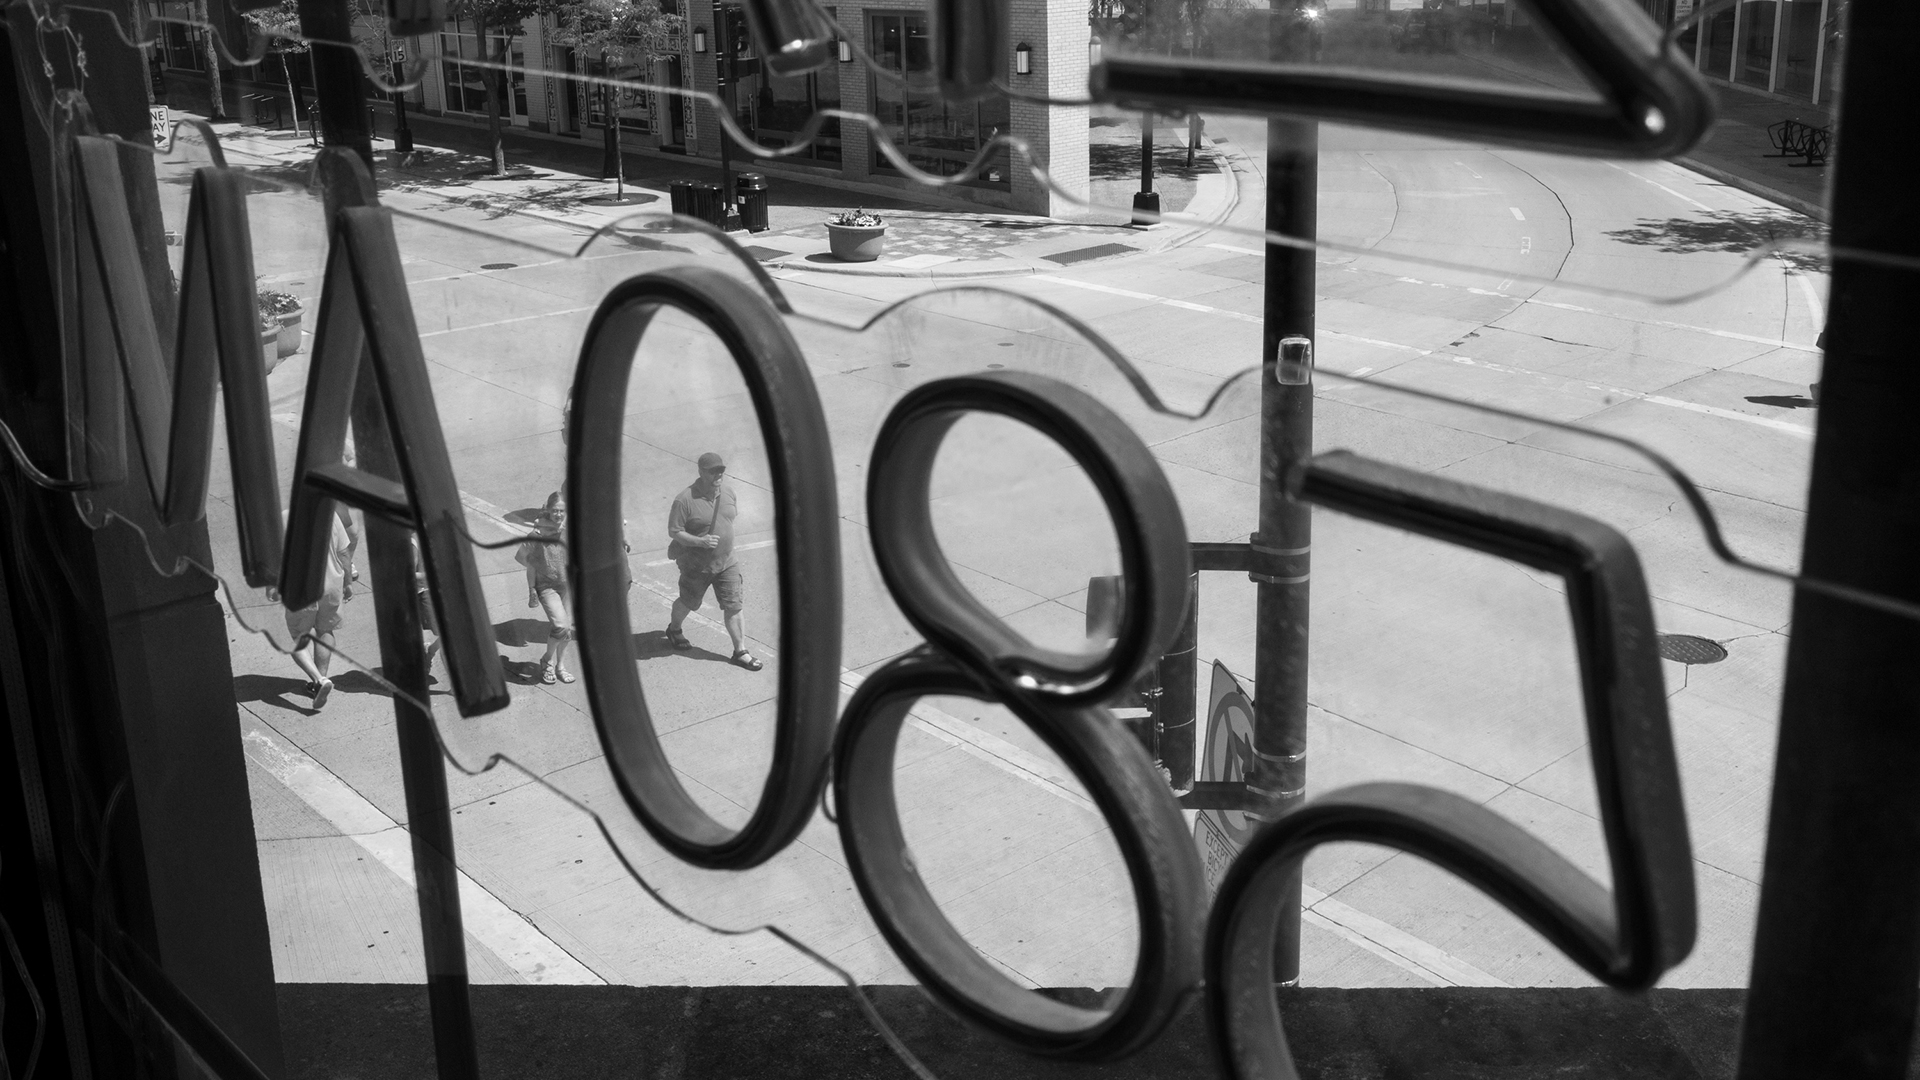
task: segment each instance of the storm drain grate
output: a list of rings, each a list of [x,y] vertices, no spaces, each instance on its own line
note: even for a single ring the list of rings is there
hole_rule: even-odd
[[[516,268],[519,264],[511,262],[496,262],[494,263],[482,264],[481,269],[486,270],[502,270]]]
[[[1727,649],[1712,640],[1696,636],[1677,634],[1657,634],[1657,651],[1663,659],[1690,665],[1719,663],[1727,657]]]

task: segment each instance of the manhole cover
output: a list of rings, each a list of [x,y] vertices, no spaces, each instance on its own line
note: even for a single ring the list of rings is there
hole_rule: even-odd
[[[486,270],[502,270],[515,268],[520,264],[509,262],[496,262],[494,263],[482,264],[481,269]]]
[[[1718,663],[1727,657],[1727,649],[1712,640],[1696,636],[1675,634],[1657,634],[1657,651],[1663,659],[1689,665]]]

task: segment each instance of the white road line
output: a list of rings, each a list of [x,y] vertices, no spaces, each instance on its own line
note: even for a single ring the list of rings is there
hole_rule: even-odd
[[[1508,207],[1514,218],[1519,221],[1527,221],[1526,217],[1520,208],[1516,207]]]
[[[423,339],[458,332],[501,326],[546,318],[570,315],[596,310],[592,307],[582,307],[492,321],[446,328],[441,330],[421,332],[418,336]]]
[[[410,833],[342,780],[246,710],[240,710],[245,755],[411,888],[416,888]],[[462,920],[466,931],[527,982],[536,984],[605,985],[605,981],[462,870],[457,873]]]
[[[1813,430],[1799,424],[1662,396],[1609,387],[1608,392],[1654,404],[1746,423],[1784,432],[1802,438],[1812,438]],[[1262,323],[1260,317],[1137,291],[1046,275],[1035,275],[1037,280],[1208,314],[1214,314],[1255,324]],[[1551,377],[1546,374],[1384,340],[1322,329],[1318,335],[1420,356],[1447,359],[1454,362],[1509,374],[1521,374],[1543,379]],[[1704,331],[1792,348],[1804,348],[1787,342],[1726,332]],[[1551,307],[1588,311],[1569,305],[1540,302]],[[1418,279],[1402,278],[1398,280],[1424,284]]]
[[[1782,431],[1800,438],[1810,440],[1814,438],[1814,429],[1787,421],[1753,415],[1692,402],[1655,395],[1641,395],[1628,391],[1614,390],[1614,392],[1629,394],[1649,403],[1747,423]]]
[[[1607,162],[1608,166],[1653,186],[1703,211],[1712,212],[1714,208],[1639,173],[1612,162]]]

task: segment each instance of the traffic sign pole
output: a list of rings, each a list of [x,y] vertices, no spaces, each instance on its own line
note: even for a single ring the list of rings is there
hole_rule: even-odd
[[[1298,804],[1305,794],[1311,515],[1307,505],[1289,498],[1284,488],[1287,472],[1312,454],[1313,391],[1311,365],[1315,312],[1315,263],[1313,250],[1268,245],[1263,310],[1259,530],[1251,540],[1252,579],[1257,583],[1254,731],[1255,763],[1249,785],[1267,806],[1262,815],[1271,819]],[[1266,229],[1294,237],[1315,237],[1319,130],[1316,122],[1274,119],[1268,122]],[[1299,972],[1300,882],[1297,868],[1288,901],[1282,904],[1274,961],[1276,984],[1296,984]],[[1273,57],[1292,58],[1311,33],[1286,0],[1277,0],[1272,15]]]

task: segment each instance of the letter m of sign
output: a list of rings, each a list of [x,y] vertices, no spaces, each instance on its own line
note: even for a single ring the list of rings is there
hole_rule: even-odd
[[[373,201],[371,180],[357,160],[323,162],[335,178],[335,220],[283,545],[243,176],[226,169],[210,132],[203,132],[217,162],[194,173],[180,290],[172,382],[140,262],[114,140],[82,134],[72,139],[74,255],[69,289],[80,317],[69,320],[66,383],[69,470],[78,485],[102,488],[128,479],[128,417],[160,519],[171,526],[204,516],[211,449],[215,379],[223,388],[243,574],[252,587],[277,586],[288,610],[316,603],[324,588],[332,508],[336,499],[417,531],[458,707],[464,716],[494,711],[508,704],[503,673],[464,526],[464,513],[428,382],[390,219]],[[363,367],[373,372],[399,477],[392,479],[341,464],[355,386]]]

